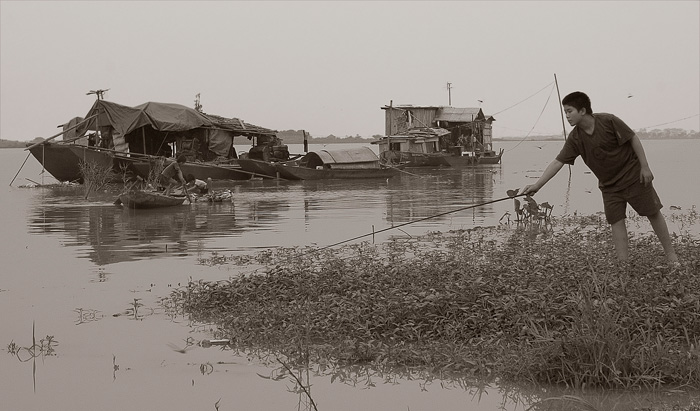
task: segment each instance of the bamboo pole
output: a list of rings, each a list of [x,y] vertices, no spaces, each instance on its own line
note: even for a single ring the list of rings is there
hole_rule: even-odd
[[[561,98],[559,90],[557,78],[556,73],[554,73],[555,84],[557,91],[560,110],[562,123],[563,130],[563,134],[565,141],[567,137],[564,119],[563,107],[561,102]],[[570,164],[568,168],[569,170],[569,176],[571,177],[572,172],[571,170],[571,166]]]
[[[39,145],[45,144],[49,141],[54,139],[65,133],[74,129],[86,122],[97,116],[99,114],[95,114],[87,118],[73,126],[58,133],[40,142],[38,142],[27,147],[25,150],[29,150]]]

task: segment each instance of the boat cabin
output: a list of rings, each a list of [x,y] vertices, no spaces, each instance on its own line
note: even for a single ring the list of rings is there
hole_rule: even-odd
[[[441,106],[424,106],[400,105],[381,107],[385,112],[385,137],[373,142],[379,145],[381,155],[386,152],[403,153],[419,153],[423,154],[438,153],[448,153],[454,155],[468,155],[481,156],[493,153],[492,138],[492,122],[496,120],[491,116],[486,116],[480,108],[461,108]]]
[[[87,136],[87,139],[77,138],[73,143],[108,149],[121,153],[136,155],[174,157],[184,153],[189,162],[202,162],[225,163],[234,161],[238,156],[233,145],[234,137],[242,137],[272,141],[276,138],[276,131],[250,124],[236,118],[227,118],[202,112],[179,104],[150,102],[133,107],[126,106],[100,99],[96,101],[85,117],[88,120],[75,130],[77,136]]]

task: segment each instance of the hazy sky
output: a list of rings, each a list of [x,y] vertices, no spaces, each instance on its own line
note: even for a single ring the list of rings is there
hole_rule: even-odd
[[[48,137],[59,131],[56,127],[75,116],[84,116],[96,97],[85,93],[92,89],[109,89],[104,98],[130,107],[149,101],[177,103],[193,107],[195,95],[200,92],[204,111],[279,130],[305,129],[314,136],[374,135],[384,133],[383,104],[448,105],[447,81],[452,83],[452,107],[481,107],[486,114],[495,114],[494,136],[503,137],[533,135],[563,133],[554,80],[556,72],[561,96],[581,89],[590,95],[594,111],[615,113],[635,129],[674,127],[700,131],[700,1],[560,1],[343,2],[125,1],[34,2],[1,0],[0,5],[0,138],[14,140]]]

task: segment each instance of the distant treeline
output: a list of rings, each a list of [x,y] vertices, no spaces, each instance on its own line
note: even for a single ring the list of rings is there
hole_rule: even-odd
[[[635,130],[641,140],[667,139],[700,139],[700,132],[674,128],[669,129]],[[369,141],[379,139],[382,135],[376,134],[370,137],[363,137],[359,135],[353,136],[338,137],[332,134],[324,137],[314,137],[307,132],[307,141],[311,144],[355,143],[368,143]],[[302,144],[304,140],[303,132],[300,130],[285,130],[277,132],[278,137],[282,139],[285,144]],[[36,138],[30,141],[16,141],[0,139],[0,148],[24,148],[31,144],[42,141],[42,138]],[[563,135],[552,135],[550,136],[530,136],[527,140],[563,140]],[[497,141],[522,140],[524,137],[493,137]]]
[[[658,129],[648,130],[644,129],[636,130],[634,131],[641,140],[677,139],[700,139],[700,132],[696,131],[690,131],[682,129],[672,128],[670,129]],[[564,140],[563,135],[559,134],[560,135],[540,136],[532,136],[528,137],[528,140],[539,140],[543,141],[554,140]],[[500,138],[494,138],[494,140],[501,140],[505,141],[516,140],[522,140],[522,137],[504,137]]]
[[[27,146],[43,140],[43,138],[36,138],[30,141],[17,141],[0,139],[0,148],[26,148]]]

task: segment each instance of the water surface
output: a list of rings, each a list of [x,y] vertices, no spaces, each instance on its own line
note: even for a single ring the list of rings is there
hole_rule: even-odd
[[[10,183],[28,153],[20,149],[0,150],[2,233],[0,240],[0,347],[0,388],[3,410],[39,410],[212,409],[219,398],[219,409],[296,409],[298,397],[287,392],[287,381],[274,382],[258,377],[271,370],[216,348],[192,348],[183,354],[170,349],[168,343],[184,347],[186,339],[209,338],[207,327],[192,327],[182,318],[172,318],[160,309],[157,300],[190,279],[219,280],[237,274],[227,269],[198,265],[198,259],[220,254],[250,253],[281,246],[331,245],[348,240],[381,242],[392,236],[404,236],[498,224],[512,208],[511,199],[458,212],[450,211],[506,197],[506,191],[534,182],[561,147],[561,142],[499,142],[506,151],[501,165],[481,166],[463,170],[411,170],[394,178],[362,181],[254,181],[219,183],[216,188],[233,190],[233,202],[195,204],[159,210],[128,210],[114,206],[115,192],[94,193],[85,201],[82,188],[19,188],[34,181],[47,184],[54,181],[31,156],[10,187]],[[525,410],[529,404],[517,401],[503,387],[451,388],[437,381],[424,385],[417,381],[402,381],[369,389],[330,382],[328,377],[313,378],[313,395],[321,410],[370,410]],[[699,140],[643,141],[667,215],[700,204],[700,194],[692,182],[700,180],[695,154],[700,151]],[[600,213],[602,204],[595,178],[579,159],[570,174],[566,167],[538,193],[536,199],[555,205],[553,215]],[[54,354],[23,362],[3,350],[9,343],[31,347],[33,329],[37,341],[51,335],[58,341]],[[659,397],[583,393],[602,409],[631,409]],[[417,220],[421,221],[376,234],[372,233]],[[141,303],[136,314],[128,309]],[[291,152],[299,152],[301,147],[290,146]],[[670,223],[671,232],[681,229]]]

